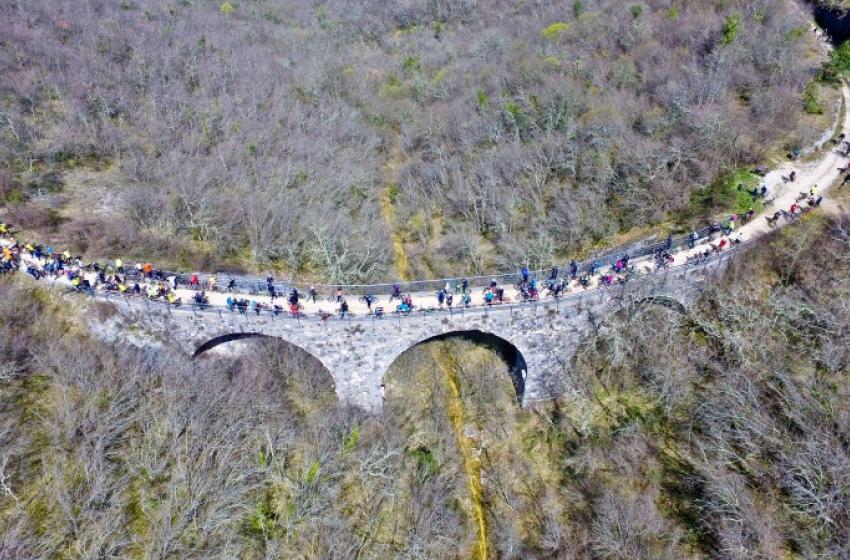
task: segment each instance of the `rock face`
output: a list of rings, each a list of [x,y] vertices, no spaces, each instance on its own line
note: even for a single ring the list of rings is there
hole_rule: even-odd
[[[544,302],[400,316],[319,319],[315,317],[298,319],[281,315],[230,312],[222,308],[211,308],[202,312],[184,307],[172,308],[142,299],[113,299],[118,309],[141,327],[157,333],[196,355],[227,341],[258,336],[278,337],[303,349],[318,359],[332,375],[339,399],[372,410],[381,409],[383,400],[383,376],[395,359],[406,350],[435,337],[462,336],[490,344],[512,362],[519,403],[525,404],[565,393],[570,360],[581,341],[609,316],[637,304],[659,305],[680,313],[687,313],[687,304],[702,288],[707,278],[715,275],[728,259],[719,259],[697,268],[685,267],[666,273],[657,273],[643,278],[633,286],[591,290]]]

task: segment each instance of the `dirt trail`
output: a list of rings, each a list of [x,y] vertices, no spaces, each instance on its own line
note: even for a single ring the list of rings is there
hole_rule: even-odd
[[[737,235],[745,242],[768,233],[771,229],[765,218],[772,215],[779,210],[789,211],[800,193],[807,193],[815,187],[815,196],[821,195],[825,197],[829,189],[838,181],[842,174],[841,169],[846,169],[850,159],[839,153],[827,143],[823,157],[816,161],[808,163],[786,162],[766,174],[762,183],[768,187],[768,199],[772,198],[773,202],[765,206],[765,210],[748,223],[737,229]],[[848,101],[850,93],[845,83],[842,87],[842,95],[846,108],[841,126],[843,132],[850,130],[850,107]],[[677,263],[684,263],[687,257],[704,250],[704,247],[698,247],[692,250],[683,251],[674,255]],[[782,176],[788,176],[792,171],[796,171],[796,181],[785,183]]]

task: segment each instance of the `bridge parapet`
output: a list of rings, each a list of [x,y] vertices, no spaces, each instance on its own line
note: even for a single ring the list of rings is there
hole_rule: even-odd
[[[563,369],[594,324],[592,317],[605,316],[647,297],[664,297],[668,308],[671,300],[688,302],[700,291],[705,279],[715,274],[726,260],[718,259],[709,266],[681,268],[662,274],[647,275],[643,282],[602,290],[590,290],[561,298],[524,304],[508,304],[458,311],[343,319],[296,318],[265,312],[260,314],[231,312],[224,308],[212,307],[202,310],[189,306],[171,307],[142,298],[112,297],[117,309],[145,328],[158,333],[193,354],[236,338],[258,336],[279,338],[301,348],[318,359],[332,375],[339,399],[373,410],[381,409],[383,399],[383,376],[398,356],[419,343],[441,335],[478,332],[496,337],[522,356],[522,393],[518,395],[521,405],[567,392]]]

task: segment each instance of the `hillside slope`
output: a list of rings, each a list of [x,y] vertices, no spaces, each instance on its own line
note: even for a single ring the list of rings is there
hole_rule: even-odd
[[[350,283],[402,274],[414,277],[479,272],[549,262],[555,254],[575,254],[620,233],[672,220],[686,221],[729,205],[719,193],[729,173],[809,143],[830,126],[836,93],[828,88],[806,88],[824,58],[809,32],[810,17],[797,1],[738,0],[716,3],[663,0],[628,4],[599,0],[515,3],[496,0],[433,2],[295,2],[129,1],[118,3],[38,0],[0,3],[0,43],[0,192],[8,219],[57,243],[70,244],[88,255],[154,258],[179,267],[278,267],[292,274]]]

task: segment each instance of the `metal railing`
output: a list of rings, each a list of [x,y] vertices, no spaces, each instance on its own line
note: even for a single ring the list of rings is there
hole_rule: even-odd
[[[242,318],[249,325],[252,319],[270,316],[273,320],[290,321],[332,321],[337,324],[341,320],[349,322],[366,321],[407,321],[419,318],[463,316],[467,314],[511,311],[539,306],[568,306],[574,303],[589,300],[595,296],[603,296],[625,285],[610,285],[578,290],[547,300],[513,301],[506,303],[480,304],[447,308],[422,308],[406,313],[389,312],[380,317],[373,314],[363,315],[349,313],[344,318],[332,313],[307,315],[303,313],[295,314],[281,308],[275,309],[264,303],[259,312],[249,308],[242,312],[236,307],[190,302],[175,305],[158,298],[152,299],[142,294],[112,291],[98,291],[92,297],[113,301],[125,302],[131,309],[134,302],[137,311],[142,305],[151,317],[154,311],[159,315],[184,315],[190,312],[195,315],[217,315],[222,322],[225,317],[236,319]],[[734,246],[717,254],[698,264],[681,263],[648,272],[641,272],[629,282],[634,282],[641,278],[664,276],[668,278],[718,266],[753,246],[760,239],[754,239]]]
[[[330,300],[335,299],[336,290],[341,289],[345,295],[357,296],[364,295],[390,295],[397,285],[402,293],[436,292],[448,286],[450,291],[458,291],[457,288],[464,279],[471,288],[488,286],[494,279],[497,284],[504,286],[516,284],[522,277],[518,270],[514,273],[507,273],[434,279],[364,284],[335,284],[288,281],[273,283],[277,293],[284,294],[294,287],[306,295],[311,287],[317,290],[321,298]],[[580,274],[595,266],[599,269],[610,267],[628,253],[630,259],[635,259],[650,255],[659,250],[675,251],[690,244],[690,234],[679,237],[671,237],[670,241],[651,243],[638,242],[628,247],[610,251],[577,263]],[[198,274],[200,287],[207,287],[210,276],[215,276],[217,289],[223,291],[232,278],[235,282],[235,293],[257,295],[267,292],[267,283],[265,279],[235,275],[224,272]],[[164,270],[156,270],[156,278],[164,280],[173,276],[179,286],[189,286],[193,274]],[[700,242],[704,242],[717,230],[710,226],[696,230]],[[537,269],[530,272],[530,276],[539,279],[549,278],[551,269]],[[126,270],[126,275],[136,281],[141,281],[143,274],[135,269]],[[558,266],[561,275],[569,273],[569,262]]]

